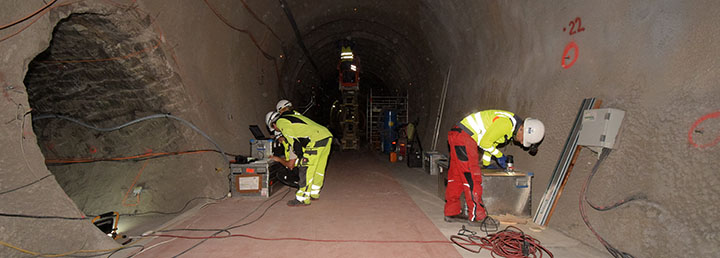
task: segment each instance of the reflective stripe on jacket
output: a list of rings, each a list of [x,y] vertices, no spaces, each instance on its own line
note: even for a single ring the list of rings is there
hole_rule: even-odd
[[[466,117],[456,125],[470,135],[477,142],[478,146],[484,150],[483,158],[483,165],[488,166],[491,160],[491,156],[498,158],[504,155],[495,147],[505,142],[513,137],[513,133],[516,129],[517,123],[516,119],[513,113],[501,110],[486,110],[471,114]]]

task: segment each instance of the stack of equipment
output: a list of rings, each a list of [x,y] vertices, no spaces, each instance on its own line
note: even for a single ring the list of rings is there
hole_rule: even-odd
[[[261,130],[257,125],[250,125],[249,128],[255,139],[250,139],[250,149],[251,157],[258,159],[265,159],[269,157],[273,154],[273,140],[269,138],[265,137],[265,136]]]
[[[280,184],[276,184],[276,170],[271,170],[270,167],[273,166],[275,162],[271,160],[264,159],[245,164],[231,164],[232,190],[232,196],[256,196],[269,197],[278,189]]]

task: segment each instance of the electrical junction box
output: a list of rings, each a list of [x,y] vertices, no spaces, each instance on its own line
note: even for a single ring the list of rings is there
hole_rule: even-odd
[[[604,148],[612,149],[621,124],[625,114],[625,111],[609,108],[605,108],[603,109],[595,109],[585,110],[583,114],[581,128],[579,133],[577,145],[585,146],[598,153]]]
[[[265,159],[272,155],[272,151],[273,149],[272,144],[273,140],[271,139],[259,140],[255,139],[251,139],[250,142],[250,148],[251,156],[260,160]]]

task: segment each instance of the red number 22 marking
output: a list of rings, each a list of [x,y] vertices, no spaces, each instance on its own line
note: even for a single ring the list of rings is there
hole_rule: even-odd
[[[569,25],[571,28],[569,32],[569,35],[573,35],[573,34],[581,32],[585,30],[585,28],[581,26],[581,19],[580,17],[576,17],[575,20],[570,22]],[[575,25],[577,25],[577,30],[575,30]]]

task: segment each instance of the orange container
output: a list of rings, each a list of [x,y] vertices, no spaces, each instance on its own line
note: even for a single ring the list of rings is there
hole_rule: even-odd
[[[390,155],[390,162],[394,163],[395,162],[397,161],[397,153],[395,152],[391,152]]]

